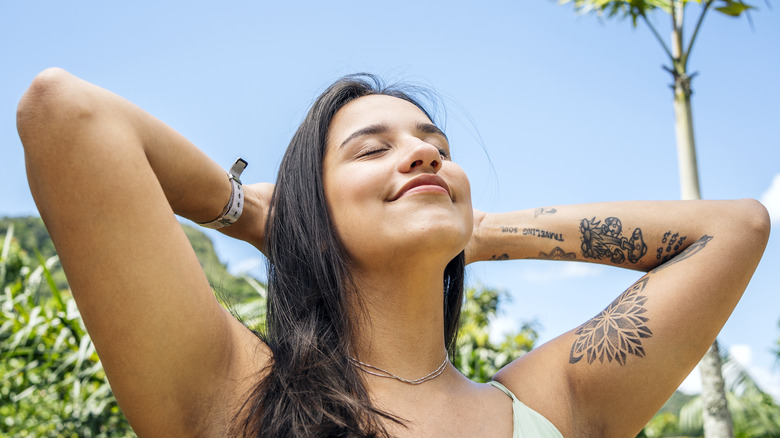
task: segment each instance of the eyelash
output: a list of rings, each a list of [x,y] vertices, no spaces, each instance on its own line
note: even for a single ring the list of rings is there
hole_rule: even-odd
[[[373,155],[386,151],[389,148],[382,146],[371,146],[363,150],[359,155],[360,158],[367,157]],[[448,153],[445,149],[441,148],[437,148],[440,155],[443,159],[449,159],[450,157]]]
[[[359,157],[367,157],[387,150],[387,148],[383,146],[371,146],[373,147],[368,147],[362,151],[359,155]]]

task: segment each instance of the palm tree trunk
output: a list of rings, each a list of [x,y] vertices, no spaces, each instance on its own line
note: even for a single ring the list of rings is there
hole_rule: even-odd
[[[675,78],[675,97],[674,101],[676,137],[678,152],[678,162],[681,190],[681,199],[687,200],[701,199],[693,127],[690,93],[690,78]]]
[[[702,381],[702,413],[705,438],[734,438],[732,419],[728,410],[725,395],[724,380],[722,376],[720,354],[718,344],[716,340],[699,363]]]
[[[675,122],[681,190],[681,196],[683,200],[701,199],[692,120],[690,78],[687,74],[685,63],[681,61],[682,51],[682,1],[680,6],[673,14],[674,26],[672,35],[673,67],[670,71],[674,77],[674,100]],[[716,340],[702,359],[699,365],[701,371],[704,433],[706,438],[733,438],[733,423],[728,410],[721,368],[721,362],[718,345]]]

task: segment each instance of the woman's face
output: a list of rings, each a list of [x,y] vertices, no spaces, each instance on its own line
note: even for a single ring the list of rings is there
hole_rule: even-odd
[[[473,221],[469,182],[463,170],[451,160],[447,138],[418,107],[404,100],[384,95],[370,95],[352,101],[337,112],[330,125],[323,168],[324,189],[331,216],[341,240],[350,255],[360,267],[404,261],[415,262],[418,256],[437,256],[446,264],[463,249],[471,236]]]

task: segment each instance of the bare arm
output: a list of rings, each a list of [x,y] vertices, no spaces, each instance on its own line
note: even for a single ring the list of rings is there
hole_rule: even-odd
[[[659,408],[695,365],[715,338],[742,295],[759,261],[768,237],[769,223],[766,210],[754,200],[733,201],[626,202],[567,206],[483,216],[472,259],[531,258],[588,261],[650,272],[628,288],[598,315],[571,331],[542,346],[504,368],[496,377],[512,389],[521,400],[547,417],[567,436],[633,437]]]
[[[37,76],[19,104],[17,122],[24,149],[29,182],[35,201],[54,242],[80,310],[123,411],[139,435],[149,434],[170,436],[196,432],[215,412],[208,408],[223,395],[224,389],[237,389],[237,377],[264,346],[218,305],[188,242],[176,220],[174,212],[197,222],[214,220],[230,197],[230,185],[223,169],[169,127],[122,98],[55,68]],[[249,189],[243,215],[228,233],[262,247],[262,222],[265,216],[261,193]]]
[[[525,259],[559,260],[598,263],[647,272],[676,256],[700,237],[699,222],[706,222],[708,217],[696,217],[697,214],[707,215],[706,209],[698,212],[691,210],[691,217],[670,217],[685,204],[673,201],[669,202],[632,202],[600,203],[547,207],[503,213],[475,213],[475,231],[468,258],[470,262],[477,261]]]

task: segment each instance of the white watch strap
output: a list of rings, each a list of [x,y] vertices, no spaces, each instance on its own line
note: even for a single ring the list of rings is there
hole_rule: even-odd
[[[244,194],[242,184],[240,180],[240,176],[248,164],[245,160],[238,158],[231,168],[227,175],[231,185],[231,196],[226,206],[221,214],[215,220],[205,223],[198,223],[205,228],[217,229],[231,225],[237,221],[243,212],[244,200]]]

